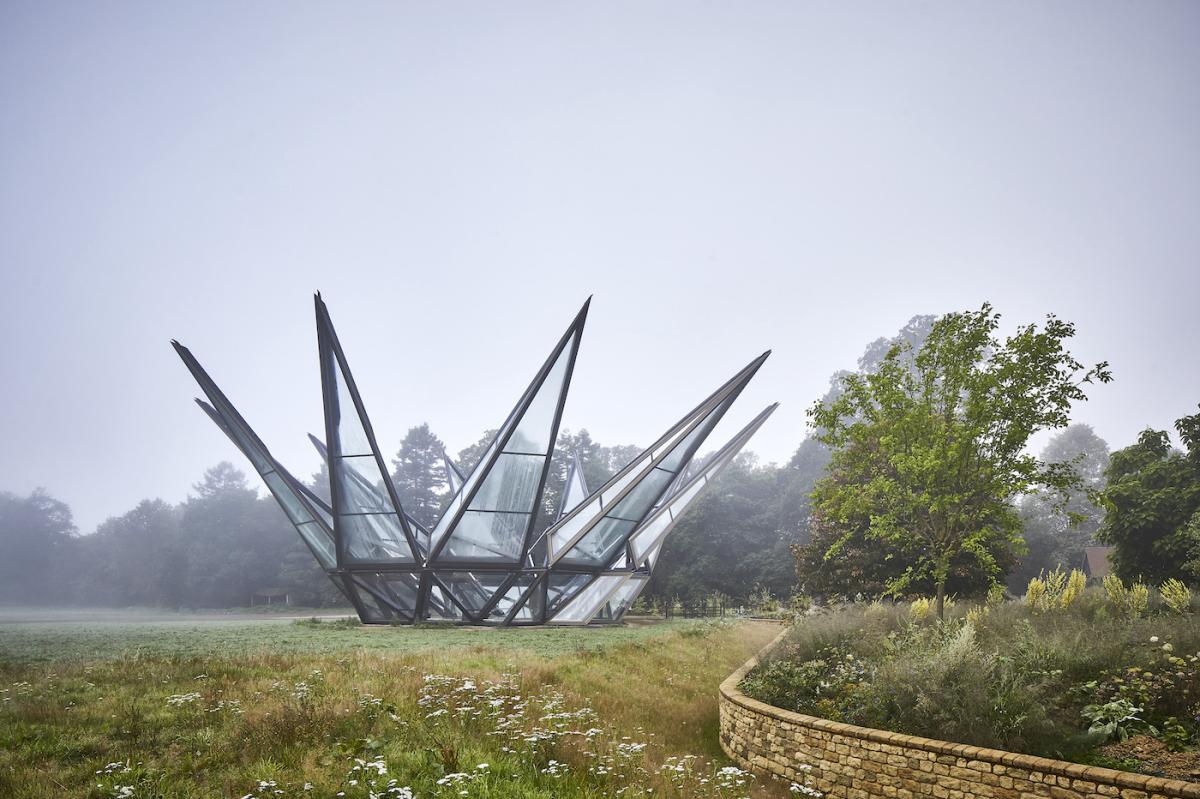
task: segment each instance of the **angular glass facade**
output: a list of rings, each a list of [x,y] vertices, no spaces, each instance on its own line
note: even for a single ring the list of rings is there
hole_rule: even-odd
[[[325,419],[325,440],[310,436],[325,462],[330,483],[327,503],[283,468],[185,346],[172,342],[207,398],[196,402],[248,459],[320,565],[366,623],[393,624],[435,620],[474,625],[581,625],[619,622],[647,584],[667,533],[776,409],[770,405],[695,470],[690,467],[697,452],[768,356],[765,352],[733,376],[600,487],[589,491],[578,456],[572,454],[559,507],[550,519],[542,519],[542,500],[590,302],[586,302],[558,341],[477,462],[468,472],[443,458],[451,496],[430,530],[410,518],[400,503],[325,303],[315,296],[319,360]]]

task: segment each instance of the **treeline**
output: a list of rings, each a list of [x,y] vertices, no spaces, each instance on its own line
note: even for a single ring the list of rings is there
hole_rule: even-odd
[[[182,504],[146,500],[88,534],[79,534],[66,504],[40,490],[26,496],[0,492],[0,602],[184,608],[241,607],[263,599],[265,593],[287,593],[292,604],[319,606],[343,602],[272,500],[240,470],[225,462],[207,471]],[[831,517],[829,501],[814,515],[813,494],[828,501],[838,480],[853,489],[844,451],[828,446],[823,429],[816,425],[785,465],[763,464],[744,452],[686,515],[667,540],[646,597],[692,602],[719,594],[736,603],[767,592],[781,599],[798,592],[827,597],[885,595],[919,559],[900,535],[882,541],[865,525],[848,524]],[[1086,546],[1110,542],[1118,547],[1117,568],[1125,576],[1159,577],[1192,568],[1200,577],[1200,444],[1196,436],[1197,417],[1181,418],[1178,432],[1188,451],[1173,450],[1164,431],[1146,431],[1135,445],[1115,453],[1086,425],[1069,425],[1054,434],[1037,462],[1066,465],[1077,478],[1062,490],[1029,489],[996,506],[1007,533],[983,538],[984,560],[965,550],[950,560],[947,587],[952,594],[979,594],[996,579],[1017,590],[1043,569],[1080,566]],[[409,430],[392,459],[392,478],[404,508],[424,525],[432,525],[448,495],[444,445],[426,423]],[[560,433],[538,525],[545,528],[557,514],[571,452],[578,453],[588,485],[595,488],[641,451],[633,445],[605,446],[581,430]],[[818,407],[832,407],[857,377],[868,379],[890,368],[912,369],[938,319],[918,315],[893,336],[869,343],[854,370],[836,373]],[[463,472],[472,468],[492,438],[490,430],[454,458]],[[934,584],[931,574],[911,574],[903,582],[908,592],[929,594]],[[324,466],[309,483],[317,493],[328,496]]]

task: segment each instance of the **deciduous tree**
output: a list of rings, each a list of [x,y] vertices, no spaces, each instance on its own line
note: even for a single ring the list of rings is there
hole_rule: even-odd
[[[1020,525],[1011,504],[1014,498],[1041,485],[1061,491],[1077,486],[1080,479],[1067,465],[1043,462],[1025,451],[1030,437],[1039,430],[1066,427],[1072,403],[1086,399],[1082,385],[1112,379],[1106,362],[1086,369],[1065,347],[1075,331],[1074,325],[1050,315],[1043,326],[1025,325],[1002,341],[997,334],[1001,316],[985,303],[979,311],[947,314],[937,320],[910,364],[904,363],[912,349],[906,343],[893,346],[872,373],[843,375],[836,398],[810,408],[810,422],[820,439],[834,451],[830,474],[816,487],[814,509],[841,530],[841,536],[825,553],[832,559],[865,523],[866,538],[897,544],[911,559],[899,577],[890,581],[889,591],[901,591],[918,578],[931,577],[936,587],[939,617],[952,565],[962,552],[971,555],[989,572],[999,571],[993,552],[996,541],[1018,542]]]

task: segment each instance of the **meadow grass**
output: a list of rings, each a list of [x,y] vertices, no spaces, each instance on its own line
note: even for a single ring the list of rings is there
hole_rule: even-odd
[[[650,793],[678,796],[736,796],[785,794],[787,786],[755,785],[749,774],[727,765],[718,748],[716,690],[720,680],[774,636],[780,628],[768,623],[681,622],[611,628],[502,630],[363,628],[340,623],[265,622],[188,625],[13,625],[0,629],[0,797],[403,797],[618,796]]]
[[[603,627],[486,628],[385,626],[361,625],[355,620],[276,619],[256,620],[236,617],[196,620],[193,616],[181,621],[16,623],[0,625],[0,661],[39,661],[58,662],[145,657],[183,657],[235,656],[269,653],[321,654],[361,649],[383,653],[412,653],[425,650],[469,648],[482,645],[490,649],[523,651],[548,657],[636,642],[663,632],[658,624],[637,624]],[[682,629],[699,622],[682,620],[668,623]]]

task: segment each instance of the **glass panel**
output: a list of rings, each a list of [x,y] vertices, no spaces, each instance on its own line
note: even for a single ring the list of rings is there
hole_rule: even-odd
[[[297,525],[296,529],[312,550],[323,568],[329,569],[336,567],[336,556],[333,541],[318,523],[313,521]]]
[[[426,614],[428,619],[435,620],[462,621],[463,617],[462,611],[448,596],[441,587],[435,584],[430,587],[430,599]]]
[[[549,621],[553,623],[584,623],[593,615],[606,600],[609,594],[627,579],[627,575],[602,575],[597,578],[574,598]]]
[[[577,453],[575,452],[566,483],[564,487],[558,515],[559,520],[567,513],[572,510],[586,499],[589,494],[585,479]]]
[[[509,575],[501,573],[443,572],[438,576],[459,601],[463,605],[474,615],[478,615],[491,600]]]
[[[591,575],[585,574],[574,574],[550,573],[548,580],[547,600],[550,610],[557,610],[560,606],[571,598],[591,580]]]
[[[546,603],[546,582],[543,578],[540,584],[535,587],[515,613],[513,617],[513,624],[541,622]]]
[[[221,426],[240,448],[260,475],[273,470],[274,466],[263,449],[256,444],[253,437],[237,422],[237,415],[233,408],[227,404],[220,401],[218,396],[214,402],[214,409],[218,409]]]
[[[294,491],[278,473],[272,471],[262,475],[263,480],[292,523],[297,525],[312,521],[313,518]]]
[[[627,473],[619,478],[612,486],[601,493],[601,505],[606,507],[626,486],[637,478],[639,473],[650,461],[649,454],[639,459],[638,464]]]
[[[521,449],[515,452],[548,453],[528,460],[525,465],[518,465],[513,458],[497,457],[496,469],[500,468],[500,462],[507,460],[516,471],[511,475],[501,477],[497,486],[488,486],[486,495],[480,500],[490,509],[504,508],[528,512],[534,510],[540,474],[549,455],[555,434],[554,411],[566,386],[564,381],[566,365],[578,341],[577,333],[564,343],[541,385],[533,388],[533,396],[524,395],[465,481],[459,493],[439,519],[431,535],[434,546],[439,545],[447,535],[457,536],[458,514],[478,510],[485,505],[474,505],[466,511],[461,510],[463,496],[471,494],[478,481],[490,478],[488,466],[501,441]],[[529,403],[521,414],[517,413],[528,398]],[[518,549],[524,545],[523,540],[517,543]],[[530,478],[531,472],[537,472],[536,477]]]
[[[349,456],[372,454],[372,450],[361,420],[358,415],[356,407],[340,363],[331,346],[327,355],[332,361],[332,371],[338,408],[329,410],[335,414],[333,426],[340,445],[340,455]]]
[[[551,448],[555,414],[559,403],[567,368],[579,334],[575,334],[561,352],[542,383],[515,430],[504,447],[504,452],[525,453],[548,453]]]
[[[661,468],[671,472],[678,472],[719,421],[733,399],[729,399],[717,405],[697,427],[684,437],[658,465]]]
[[[610,598],[607,604],[611,609],[611,616],[614,621],[619,621],[649,582],[648,578],[632,577],[625,582]]]
[[[513,606],[528,589],[532,586],[536,579],[534,575],[528,574],[522,574],[497,602],[489,614],[489,619],[500,622],[511,610]],[[523,613],[526,620],[532,619],[532,613],[530,607],[523,607],[513,619],[521,618]]]
[[[532,512],[542,471],[546,458],[542,456],[502,454],[498,459],[471,502],[470,510],[488,510]]]
[[[652,519],[647,521],[631,540],[635,561],[641,561],[646,551],[660,542],[673,525],[675,520],[682,514],[707,483],[707,477],[702,477],[684,491],[671,500],[667,509],[660,512]]]
[[[408,562],[412,561],[412,556],[396,514],[341,515],[338,520],[338,530],[345,542],[344,546],[347,557],[359,560],[374,560],[378,559]]]
[[[388,573],[380,575],[380,583],[382,588],[386,589],[385,595],[390,602],[410,617],[415,612],[420,576],[412,573]]]
[[[641,526],[630,541],[634,556],[635,562],[640,562],[649,548],[668,527],[670,523],[670,514],[663,512],[652,517]]]
[[[388,512],[393,514],[395,509],[385,491],[382,474],[374,457],[368,456],[341,458],[340,479],[335,480],[339,504],[338,509],[339,514]]]
[[[581,508],[579,512],[562,523],[558,528],[553,530],[550,536],[552,557],[556,556],[564,548],[571,543],[571,539],[599,513],[601,509],[597,501],[593,500],[587,507]]]
[[[629,520],[640,521],[669,486],[674,479],[673,473],[654,468],[629,491],[630,492],[607,512],[607,516]]]
[[[604,517],[562,558],[562,564],[571,565],[598,567],[606,565],[612,558],[629,533],[637,526],[637,522]]]
[[[389,621],[393,615],[384,611],[374,596],[356,580],[349,580],[348,584],[364,610],[363,620],[369,623],[376,623]]]
[[[462,516],[453,534],[439,558],[447,560],[505,561],[514,562],[519,559],[524,537],[530,518],[530,514],[520,513],[496,513],[467,511]]]

